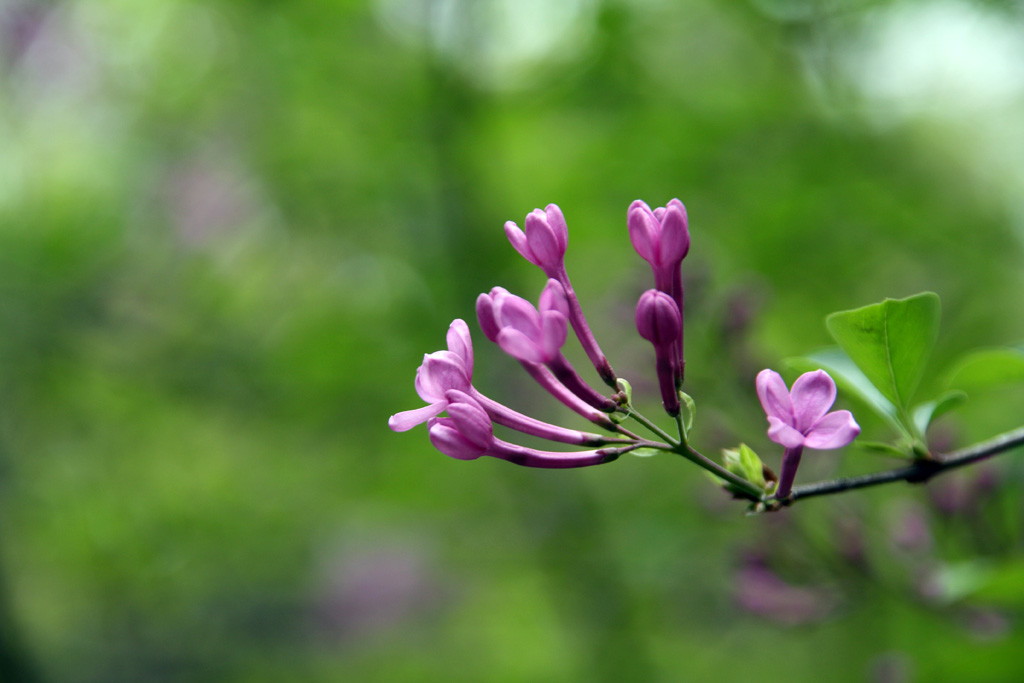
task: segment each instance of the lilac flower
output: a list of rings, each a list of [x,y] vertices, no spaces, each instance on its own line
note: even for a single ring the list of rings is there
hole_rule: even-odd
[[[500,294],[492,299],[493,309],[487,313],[483,326],[505,352],[522,362],[546,365],[561,384],[574,394],[591,406],[607,413],[614,412],[617,407],[614,401],[602,395],[587,384],[576,372],[560,350],[567,338],[567,322],[568,304],[563,286],[556,280],[550,278],[541,296],[539,310],[526,300],[511,294]]]
[[[680,406],[676,383],[677,369],[676,343],[681,333],[681,317],[676,303],[669,295],[652,288],[640,296],[636,311],[636,323],[639,334],[653,344],[656,357],[656,367],[664,408],[673,418],[679,414]]]
[[[599,411],[578,397],[557,380],[549,369],[544,364],[521,360],[519,362],[531,377],[543,388],[567,407],[599,426],[616,431],[622,431],[609,418],[607,414]],[[501,330],[495,314],[499,299],[513,295],[503,288],[495,287],[488,293],[481,293],[477,299],[476,308],[479,325],[486,338],[495,343]]]
[[[485,455],[505,460],[522,466],[542,468],[573,468],[600,464],[612,461],[622,454],[636,448],[637,444],[622,447],[573,452],[554,452],[531,449],[506,442],[494,437],[490,417],[484,407],[471,396],[463,392],[452,390],[448,395],[448,417],[431,418],[429,424],[429,434],[432,444],[441,452],[456,459],[473,460]]]
[[[804,447],[820,450],[836,449],[848,445],[861,431],[849,410],[828,412],[835,400],[837,391],[834,381],[824,370],[805,373],[795,381],[790,392],[779,374],[766,368],[756,378],[757,393],[769,423],[768,438],[786,447],[776,496],[781,499],[789,495]]]
[[[612,441],[607,438],[596,434],[567,429],[526,416],[483,395],[472,386],[473,350],[468,325],[458,318],[450,326],[447,337],[448,350],[425,354],[423,362],[417,371],[415,385],[418,395],[429,404],[424,407],[392,415],[389,419],[389,427],[395,431],[406,431],[435,417],[449,408],[448,391],[455,390],[472,395],[477,402],[483,406],[493,421],[521,432],[558,442],[580,445],[603,445]]]
[[[616,375],[604,355],[587,323],[567,273],[564,262],[568,238],[567,224],[560,208],[554,204],[549,204],[543,211],[536,209],[526,216],[524,233],[513,221],[507,221],[504,226],[506,235],[513,246],[528,261],[541,268],[550,279],[558,280],[564,291],[568,308],[566,315],[587,355],[602,379],[611,387],[616,387]]]
[[[422,408],[401,412],[391,416],[388,423],[391,430],[399,432],[406,431],[438,415],[447,408],[446,392],[451,389],[465,391],[470,388],[473,368],[473,350],[468,326],[460,319],[456,319],[450,326],[447,335],[448,350],[424,355],[424,360],[417,370],[415,384],[417,394],[429,404]]]
[[[507,221],[504,227],[506,235],[514,248],[529,262],[539,267],[551,278],[559,279],[560,274],[564,272],[564,257],[567,249],[568,233],[566,222],[560,208],[554,204],[549,204],[544,210],[536,209],[527,215],[525,222],[525,233],[512,221]]]
[[[669,295],[676,303],[681,317],[684,310],[684,295],[680,269],[682,261],[688,253],[690,241],[686,208],[678,199],[672,199],[666,207],[660,207],[652,211],[644,201],[638,199],[631,204],[627,214],[627,223],[631,241],[638,254],[650,264],[654,273],[656,289]],[[683,346],[683,336],[680,332],[676,345],[676,385],[682,384],[684,363]]]

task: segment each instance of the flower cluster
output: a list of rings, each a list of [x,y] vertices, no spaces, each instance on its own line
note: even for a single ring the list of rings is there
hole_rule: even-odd
[[[638,334],[653,345],[655,366],[664,411],[676,421],[678,436],[669,435],[632,406],[629,384],[617,376],[590,329],[564,264],[569,232],[561,209],[553,204],[527,214],[523,230],[511,220],[505,224],[505,234],[516,251],[548,276],[536,305],[498,286],[477,297],[476,318],[483,336],[516,360],[545,391],[601,430],[602,434],[573,430],[529,417],[483,395],[473,385],[473,346],[468,326],[460,319],[450,324],[446,349],[425,355],[416,375],[415,390],[428,405],[390,416],[389,427],[402,432],[426,421],[431,443],[442,453],[464,461],[486,455],[528,467],[563,468],[602,464],[637,448],[678,453],[708,470],[740,496],[762,503],[773,492],[774,482],[762,476],[760,462],[750,449],[724,467],[704,457],[690,445],[687,433],[693,417],[693,400],[682,392],[684,371],[682,263],[690,248],[687,211],[677,198],[665,206],[653,209],[638,199],[627,210],[627,230],[634,249],[652,268],[654,287],[642,293],[636,306],[635,319]],[[837,448],[848,443],[860,430],[847,411],[827,412],[835,398],[835,385],[825,372],[810,373],[797,380],[791,394],[778,374],[767,370],[758,375],[756,389],[770,421],[769,438],[786,447],[780,482],[775,494],[781,501],[789,492],[802,448]],[[562,352],[572,330],[598,376],[612,391],[596,389],[581,376]],[[541,439],[582,448],[574,451],[544,451],[510,443],[494,436],[495,424]],[[637,421],[657,437],[645,440],[622,425],[628,417]]]

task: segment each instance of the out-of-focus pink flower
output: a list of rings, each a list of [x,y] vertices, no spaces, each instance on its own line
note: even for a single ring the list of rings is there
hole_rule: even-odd
[[[744,610],[770,620],[787,625],[793,626],[820,621],[831,613],[835,606],[836,601],[834,595],[822,589],[794,586],[784,581],[774,572],[759,562],[751,562],[738,571],[734,580],[735,599],[738,605]]]

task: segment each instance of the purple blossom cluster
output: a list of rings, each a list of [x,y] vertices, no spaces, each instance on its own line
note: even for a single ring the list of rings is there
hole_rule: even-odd
[[[641,293],[634,318],[639,335],[652,344],[662,406],[678,425],[678,438],[668,435],[631,406],[628,383],[618,378],[591,331],[564,264],[569,232],[562,210],[555,204],[528,213],[522,229],[510,220],[504,227],[507,238],[519,254],[543,271],[548,278],[536,305],[498,286],[478,296],[476,304],[477,321],[484,336],[521,364],[525,371],[554,398],[602,430],[604,434],[573,430],[527,416],[483,395],[472,385],[473,347],[468,325],[459,318],[450,324],[446,349],[425,355],[416,375],[415,389],[427,406],[391,415],[389,427],[400,432],[426,422],[431,442],[443,454],[466,461],[486,455],[529,467],[554,468],[581,467],[609,462],[630,451],[645,448],[680,453],[744,492],[748,498],[762,501],[771,490],[754,487],[751,481],[705,458],[689,445],[683,414],[683,397],[692,412],[692,399],[682,393],[685,363],[683,337],[684,294],[680,268],[691,247],[687,211],[677,198],[654,210],[638,199],[627,210],[627,230],[634,249],[651,267],[655,287]],[[823,370],[802,376],[790,393],[779,375],[767,369],[758,375],[756,388],[769,420],[769,438],[787,448],[777,497],[788,495],[802,448],[841,448],[860,432],[848,411],[828,412],[836,395],[835,384]],[[494,436],[494,423],[545,440],[585,448],[570,452],[540,450],[510,443]],[[571,329],[600,378],[611,390],[598,390],[580,375],[563,353]],[[620,424],[630,416],[661,439],[643,439]]]

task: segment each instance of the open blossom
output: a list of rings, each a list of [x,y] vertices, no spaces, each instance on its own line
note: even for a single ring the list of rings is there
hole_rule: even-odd
[[[828,412],[835,400],[837,391],[835,383],[825,371],[819,370],[803,374],[793,384],[792,391],[788,390],[781,375],[767,368],[759,373],[756,380],[757,393],[769,423],[768,438],[786,448],[783,459],[776,496],[781,499],[789,496],[804,447],[823,451],[847,446],[860,432],[860,428],[848,410]]]
[[[805,373],[796,380],[790,392],[780,374],[766,368],[759,373],[756,380],[757,393],[769,423],[768,437],[773,441],[788,448],[804,447],[820,450],[836,449],[848,445],[860,432],[860,428],[848,410],[829,412],[836,398],[836,385],[830,376],[822,370]]]
[[[423,362],[416,371],[415,387],[418,394],[428,405],[418,409],[397,413],[389,418],[389,427],[394,431],[406,431],[438,415],[446,409],[448,403],[445,397],[447,391],[454,389],[466,392],[471,386],[473,363],[473,352],[470,333],[465,322],[457,318],[450,326],[447,335],[448,350],[425,354]]]
[[[523,466],[541,468],[573,468],[595,465],[613,461],[621,454],[636,448],[636,444],[611,448],[572,452],[552,452],[528,448],[509,443],[495,437],[490,417],[482,405],[471,396],[463,392],[454,390],[448,393],[448,417],[434,417],[429,420],[429,436],[432,443],[439,451],[453,458],[464,460],[472,460],[484,455],[495,457]]]
[[[522,414],[481,394],[472,384],[473,353],[471,337],[465,321],[458,319],[451,324],[447,337],[448,349],[425,355],[423,362],[417,370],[415,385],[416,391],[428,405],[421,408],[398,413],[389,417],[389,427],[394,431],[405,431],[436,417],[449,408],[449,395],[453,390],[471,395],[487,412],[490,420],[515,430],[552,441],[581,445],[599,445],[608,443],[608,439],[600,435],[565,428],[538,420]]]

